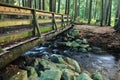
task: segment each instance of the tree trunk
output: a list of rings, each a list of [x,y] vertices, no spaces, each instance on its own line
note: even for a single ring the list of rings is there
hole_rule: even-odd
[[[58,0],[58,8],[57,13],[60,13],[60,4],[61,0]]]
[[[74,12],[75,10],[74,15],[74,20],[76,20],[77,16],[77,0],[75,0],[75,5],[74,3],[75,8],[74,6],[75,9]]]
[[[110,0],[109,12],[108,21],[108,26],[112,25],[111,24],[111,14],[112,4],[112,0]]]
[[[91,16],[92,10],[92,0],[90,0],[89,12],[88,20],[88,24],[90,24],[91,20]]]
[[[66,0],[65,5],[65,14],[67,14],[68,10],[68,0]]]
[[[117,32],[120,32],[120,5],[119,4],[120,0],[118,2],[116,14],[116,20],[114,28]]]
[[[85,19],[89,18],[88,17],[88,0],[86,0],[86,4],[85,11]]]
[[[101,19],[100,26],[103,26],[103,3],[104,5],[103,0],[102,0],[101,4],[102,2],[101,7]]]
[[[109,0],[106,11],[106,16],[105,21],[105,25],[108,25],[108,17],[110,16],[108,16],[110,5],[110,0]]]
[[[79,16],[80,10],[80,0],[78,0],[77,9],[77,18]]]
[[[48,0],[50,1],[49,4],[49,11],[54,12],[56,12],[56,0]]]
[[[69,16],[70,6],[70,0],[68,0],[68,14]]]
[[[42,5],[43,3],[43,9],[41,10],[45,10],[45,0],[43,0]]]
[[[119,6],[120,0],[118,0],[117,8],[115,18],[115,26],[117,24],[120,12],[120,4]]]

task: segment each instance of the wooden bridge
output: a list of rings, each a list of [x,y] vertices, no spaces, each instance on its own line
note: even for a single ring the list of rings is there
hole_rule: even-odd
[[[0,38],[0,69],[4,67],[11,62],[16,59],[28,50],[29,50],[34,47],[40,43],[50,39],[55,36],[70,28],[71,28],[71,17],[68,15],[61,14],[57,14],[52,12],[47,12],[33,9],[20,7],[0,3]]]

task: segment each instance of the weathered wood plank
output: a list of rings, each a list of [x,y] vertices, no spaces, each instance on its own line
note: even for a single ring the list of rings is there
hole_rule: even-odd
[[[32,15],[31,12],[31,10],[24,9],[11,7],[1,6],[0,4],[0,14],[15,14],[19,15],[17,14],[22,15]]]
[[[32,20],[22,19],[21,20],[17,19],[12,19],[14,20],[0,20],[0,27],[6,27],[10,26],[8,27],[12,26],[16,26],[17,27],[19,25],[28,25],[32,24],[32,22],[31,24]],[[37,19],[38,23],[51,23],[51,20],[49,19],[40,19],[42,20],[38,19],[38,21]],[[60,22],[60,20],[58,19],[56,19],[56,22]]]
[[[30,31],[28,32],[24,32],[19,34],[9,35],[1,37],[0,38],[0,43],[3,43],[12,41],[22,38],[30,36],[32,36],[32,32]]]
[[[19,20],[20,19],[15,19],[13,20],[0,20],[0,27],[4,27],[13,26],[23,25],[27,25],[31,24],[31,20],[27,20],[23,19]]]

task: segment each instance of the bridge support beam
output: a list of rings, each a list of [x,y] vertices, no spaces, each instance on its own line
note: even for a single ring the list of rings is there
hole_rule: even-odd
[[[1,69],[7,65],[8,65],[13,61],[23,54],[27,51],[31,49],[41,43],[47,40],[51,39],[61,33],[73,27],[69,26],[63,29],[64,30],[57,31],[53,33],[43,36],[40,38],[38,37],[28,41],[28,42],[25,43],[20,45],[8,50],[8,51],[1,55],[0,56],[0,69]]]

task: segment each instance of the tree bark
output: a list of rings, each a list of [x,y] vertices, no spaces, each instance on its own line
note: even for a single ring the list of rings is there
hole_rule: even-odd
[[[56,12],[56,0],[48,0],[50,1],[49,4],[49,11],[54,12]]]
[[[68,10],[68,0],[66,0],[65,5],[65,14],[67,14]]]
[[[117,32],[120,32],[120,5],[119,4],[120,0],[118,2],[116,14],[116,20],[114,28]]]
[[[89,12],[88,20],[88,24],[90,24],[91,20],[91,16],[92,10],[92,0],[90,0]]]
[[[68,14],[69,16],[70,6],[70,0],[68,0]]]
[[[74,20],[76,20],[77,16],[77,0],[75,0],[75,5],[74,3],[75,8],[74,6],[75,9],[74,12],[75,10],[74,15]]]
[[[110,0],[109,12],[108,21],[108,26],[112,25],[111,24],[111,14],[112,4],[112,0]]]
[[[88,17],[88,0],[86,0],[86,4],[85,11],[85,19],[89,18]]]
[[[58,0],[58,8],[57,13],[60,13],[60,4],[61,0]]]
[[[103,3],[104,5],[103,0],[102,0],[101,4],[102,2],[101,7],[101,19],[100,26],[103,26]]]

